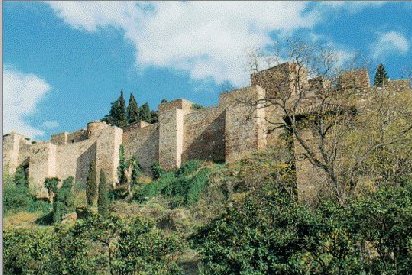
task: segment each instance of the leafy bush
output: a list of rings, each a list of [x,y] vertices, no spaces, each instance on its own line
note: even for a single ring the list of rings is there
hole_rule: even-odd
[[[295,201],[287,193],[266,187],[248,196],[242,201],[229,208],[226,213],[201,229],[192,238],[194,246],[202,254],[203,272],[207,274],[260,274],[264,273],[283,274],[407,274],[412,268],[412,191],[412,183],[402,187],[385,187],[365,197],[351,199],[347,205],[343,206],[333,202],[325,201],[316,208],[311,209]]]
[[[12,231],[5,231],[3,237],[3,260],[4,258],[3,269],[4,274],[57,274],[55,268],[55,260],[57,241],[56,237],[50,229],[38,228],[36,229],[16,229]]]
[[[190,205],[198,201],[200,195],[204,189],[207,185],[210,172],[210,170],[206,168],[202,168],[196,173],[192,175],[184,176],[180,176],[176,178],[175,182],[166,186],[161,193],[167,197],[172,198],[172,206],[176,207],[184,205]]]
[[[138,202],[143,202],[154,196],[163,195],[171,200],[172,207],[187,205],[197,202],[200,196],[200,195],[207,185],[210,172],[210,169],[201,167],[202,162],[198,161],[189,161],[175,172],[162,172],[160,178],[150,184],[147,184],[136,190],[134,197]]]
[[[155,163],[151,166],[151,170],[153,178],[154,179],[156,180],[160,178],[165,172],[161,167],[159,163]]]
[[[24,211],[31,212],[47,212],[50,210],[50,206],[47,202],[36,199],[31,193],[29,189],[26,185],[16,185],[12,183],[5,182],[3,192],[3,208],[6,215],[10,212]]]
[[[140,202],[143,202],[154,196],[160,195],[162,190],[167,186],[175,182],[176,178],[174,173],[172,172],[166,172],[168,173],[163,173],[163,174],[160,178],[153,182],[149,184],[146,184],[140,187],[140,186],[134,189],[135,190],[134,195],[134,199],[135,199]]]
[[[57,223],[61,221],[63,216],[68,213],[72,211],[74,211],[74,199],[73,190],[72,190],[74,182],[74,178],[71,176],[65,180],[63,181],[62,186],[58,191],[56,195],[55,200],[53,203],[53,220],[56,224]]]
[[[58,188],[59,178],[55,177],[48,177],[50,178],[46,178],[44,184],[45,186],[48,191],[49,200],[52,201],[54,196],[57,192]]]
[[[56,226],[53,230],[41,228],[28,230],[22,229],[16,229],[11,232],[4,232],[4,274],[11,274],[179,274],[180,270],[176,263],[176,256],[181,253],[184,245],[179,236],[173,235],[165,235],[146,220],[136,219],[129,223],[124,220],[111,216],[104,218],[98,215],[92,214],[87,219],[78,221],[73,227]]]
[[[176,171],[176,175],[177,177],[182,176],[187,176],[195,172],[199,169],[202,164],[202,161],[198,160],[190,160],[183,165]]]
[[[21,185],[28,186],[28,181],[26,173],[24,167],[20,166],[18,167],[17,168],[14,177],[14,184],[17,185]]]

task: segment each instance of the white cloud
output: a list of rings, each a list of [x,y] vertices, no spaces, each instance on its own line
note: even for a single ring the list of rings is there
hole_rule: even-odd
[[[117,2],[50,2],[49,4],[58,16],[72,27],[90,32],[96,32],[100,28],[109,26],[121,29],[124,33],[125,37],[133,43],[136,49],[136,63],[138,67],[156,66],[188,71],[193,79],[205,79],[210,77],[219,84],[228,79],[238,85],[244,84],[248,77],[248,73],[245,66],[246,50],[253,47],[263,47],[271,43],[270,33],[274,31],[285,34],[300,28],[311,28],[319,19],[315,10],[306,11],[307,3],[303,2],[155,2],[148,3]]]
[[[319,4],[327,9],[324,11],[330,11],[329,8],[332,8],[338,11],[343,10],[353,14],[361,11],[367,8],[381,7],[382,6],[389,2],[387,1],[323,1]]]
[[[32,126],[25,120],[27,116],[36,113],[36,107],[39,102],[50,90],[50,85],[44,80],[35,75],[31,74],[22,73],[10,68],[5,67],[3,74],[3,131],[6,133],[13,131],[20,133],[32,138],[36,136],[40,136],[44,134],[44,132]]]
[[[386,55],[395,53],[403,55],[409,51],[410,45],[406,37],[402,34],[398,32],[394,31],[387,32],[378,34],[378,37],[374,44],[371,46],[372,54],[372,58],[377,59],[384,58]]]
[[[58,127],[59,125],[59,123],[57,121],[53,120],[51,121],[46,121],[42,123],[42,127],[46,129],[53,129]]]

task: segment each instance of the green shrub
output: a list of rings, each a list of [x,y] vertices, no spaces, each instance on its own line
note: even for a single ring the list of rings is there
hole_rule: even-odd
[[[201,168],[202,162],[200,161],[189,161],[175,172],[161,172],[158,179],[150,184],[143,185],[142,187],[134,189],[134,199],[140,202],[143,202],[155,196],[162,195],[170,199],[172,207],[185,206],[197,202],[201,194],[207,185],[210,173],[210,169],[206,168]]]
[[[55,268],[57,263],[56,260],[57,259],[56,254],[57,241],[56,237],[50,229],[38,228],[32,229],[15,229],[11,231],[5,231],[3,237],[3,270],[4,274],[59,274]]]
[[[23,211],[32,212],[42,212],[46,213],[50,210],[50,206],[47,202],[36,199],[30,192],[29,188],[25,185],[20,185],[16,186],[15,184],[11,183],[5,183],[3,190],[3,205],[4,213],[7,214],[13,212]]]
[[[198,160],[190,160],[183,165],[176,171],[176,175],[177,177],[182,176],[186,176],[191,174],[195,172],[199,169],[202,164],[202,161]]]
[[[75,210],[74,207],[74,199],[73,190],[74,178],[71,176],[64,180],[61,187],[58,191],[55,197],[55,199],[53,203],[53,221],[56,223],[60,223],[64,215],[71,212]]]
[[[173,183],[176,179],[175,174],[172,172],[166,172],[168,173],[163,173],[161,177],[157,180],[149,184],[147,184],[134,188],[134,199],[138,201],[139,202],[143,202],[155,196],[160,195],[163,189]]]
[[[165,172],[162,168],[159,163],[154,163],[151,167],[152,176],[154,180],[156,180],[160,178]]]
[[[28,181],[26,173],[24,167],[20,166],[18,168],[17,166],[16,172],[14,176],[14,184],[17,185],[28,186]]]
[[[224,214],[205,226],[192,237],[194,246],[202,255],[203,270],[205,274],[382,274],[407,274],[412,268],[412,191],[412,183],[401,187],[383,187],[373,194],[364,197],[348,199],[348,204],[343,206],[331,201],[324,201],[318,206],[312,209],[294,200],[286,190],[282,191],[266,186],[255,192],[251,193],[243,200],[228,208]]]
[[[68,227],[60,225],[53,228],[17,229],[5,232],[4,236],[4,274],[11,274],[180,274],[180,270],[177,265],[176,259],[183,249],[185,244],[181,237],[173,234],[164,234],[151,223],[147,221],[139,219],[132,220],[131,222],[111,216],[105,217],[95,214],[90,214],[87,219],[77,221],[74,226]]]
[[[52,201],[54,196],[57,192],[58,191],[58,187],[59,179],[56,177],[48,177],[50,178],[46,178],[44,184],[45,186],[48,191],[49,200]]]
[[[207,186],[210,172],[210,169],[204,168],[198,171],[192,175],[184,176],[178,176],[173,183],[168,185],[162,190],[162,194],[172,200],[172,206],[175,207],[189,205],[197,202],[201,194],[205,188]]]
[[[110,187],[108,192],[108,196],[111,201],[117,200],[124,199],[129,195],[128,186],[126,185],[121,185],[113,188],[114,187]]]

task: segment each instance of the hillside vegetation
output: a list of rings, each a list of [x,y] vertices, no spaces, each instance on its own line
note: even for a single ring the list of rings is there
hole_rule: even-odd
[[[160,171],[158,180],[133,186],[133,196],[123,199],[112,199],[109,216],[102,216],[90,209],[75,221],[53,224],[44,220],[51,208],[47,202],[39,202],[32,198],[24,186],[16,186],[10,177],[5,184],[5,190],[4,273],[10,274],[226,274],[405,274],[412,269],[412,184],[410,176],[397,186],[383,185],[372,191],[364,191],[352,197],[343,206],[335,200],[326,199],[310,207],[295,197],[293,165],[285,152],[278,150],[264,153],[236,163],[226,165],[192,161],[175,171],[168,172]],[[31,223],[24,220],[20,224],[14,219],[21,219],[23,213],[38,213],[38,219]],[[86,198],[77,191],[76,206],[85,209]],[[85,191],[85,186],[74,186],[80,190]]]

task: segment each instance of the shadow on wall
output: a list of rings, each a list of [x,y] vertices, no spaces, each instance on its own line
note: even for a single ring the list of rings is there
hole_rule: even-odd
[[[145,172],[147,172],[151,173],[151,166],[159,160],[159,132],[157,131],[150,131],[149,135],[144,139],[138,151],[134,154],[132,155],[135,155],[139,161],[140,166],[142,167]]]
[[[85,151],[77,158],[77,162],[76,173],[75,181],[78,182],[86,183],[87,178],[90,164],[92,160],[96,160],[96,142],[95,142]]]
[[[202,132],[193,139],[191,143],[186,146],[184,151],[182,155],[182,162],[195,159],[202,160],[207,160],[214,161],[218,162],[225,161],[225,123],[226,113],[222,112],[219,116],[210,123],[208,125]],[[185,135],[196,133],[201,130],[199,126],[197,129],[188,129],[185,131]]]

